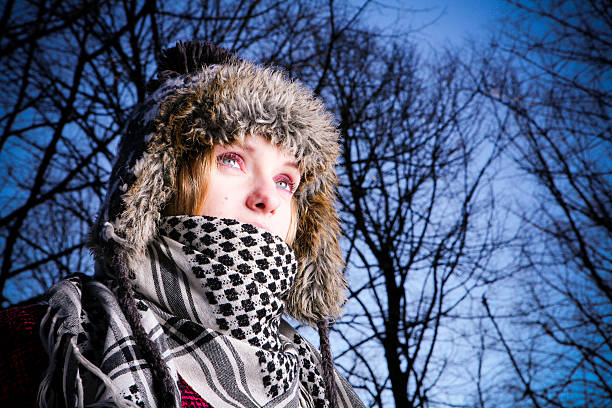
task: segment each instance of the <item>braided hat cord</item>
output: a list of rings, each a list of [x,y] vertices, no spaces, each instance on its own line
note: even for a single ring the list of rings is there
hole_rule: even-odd
[[[317,324],[320,341],[320,349],[322,357],[322,362],[323,376],[326,389],[326,396],[330,404],[329,408],[337,408],[337,393],[334,372],[333,361],[329,339],[329,325],[327,319],[324,318],[319,320]]]
[[[130,271],[127,265],[127,255],[123,249],[118,245],[114,245],[111,267],[116,271],[118,286],[118,302],[126,317],[133,331],[136,343],[143,351],[144,357],[150,366],[153,379],[154,388],[157,394],[159,407],[164,408],[170,408],[175,407],[175,387],[168,368],[162,357],[159,347],[148,336],[142,324],[134,296],[134,291],[129,277]]]

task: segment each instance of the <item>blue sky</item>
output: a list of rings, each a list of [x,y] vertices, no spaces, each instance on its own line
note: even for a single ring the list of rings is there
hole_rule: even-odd
[[[429,37],[433,42],[442,43],[449,40],[454,41],[470,34],[478,35],[479,33],[485,34],[488,29],[494,29],[499,24],[495,21],[503,16],[512,8],[505,1],[499,0],[415,0],[414,3],[421,4],[421,7],[432,7],[436,11],[430,14],[437,15],[441,13],[440,19],[435,23],[424,30],[423,35]]]
[[[371,4],[368,19],[372,24],[389,29],[390,27],[404,29],[411,28],[416,30],[415,37],[434,47],[438,47],[453,43],[457,44],[469,36],[487,35],[489,30],[495,30],[499,24],[497,20],[506,14],[513,8],[505,1],[499,0],[383,0]],[[362,5],[364,0],[350,0],[353,5]]]

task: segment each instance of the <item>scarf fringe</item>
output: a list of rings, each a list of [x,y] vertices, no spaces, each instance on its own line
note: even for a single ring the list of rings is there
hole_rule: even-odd
[[[73,356],[78,363],[97,377],[106,387],[111,392],[112,400],[87,405],[87,407],[107,407],[130,408],[140,408],[138,405],[122,397],[110,377],[105,374],[93,363],[83,355],[76,344],[75,336],[63,335],[69,337],[67,354]],[[50,393],[52,389],[53,374],[57,365],[58,352],[62,343],[61,339],[55,342],[53,340],[53,336],[56,330],[49,330],[46,340],[41,334],[42,343],[49,355],[49,364],[44,377],[39,386],[37,397],[38,406],[41,408],[51,408],[55,406],[55,400],[54,395]],[[84,397],[84,392],[81,378],[79,375],[76,380],[77,382],[77,408],[85,408]],[[49,319],[51,319],[50,327],[55,328],[59,317],[57,313],[53,314],[50,310],[43,318],[41,322],[41,327],[45,327]],[[50,344],[53,344],[53,349],[49,350]]]
[[[49,408],[48,401],[53,397],[47,398],[50,391],[52,379],[56,364],[57,352],[59,348],[60,342],[55,343],[53,350],[49,351],[49,345],[52,344],[53,331],[49,331],[46,340],[42,335],[42,330],[40,334],[42,343],[49,356],[49,365],[45,373],[45,375],[39,386],[37,397],[38,406],[41,408]],[[47,312],[41,321],[41,328],[45,326],[47,321],[50,317],[51,312]],[[51,327],[55,327],[55,323],[57,319],[57,315],[54,315],[52,319]]]
[[[73,354],[83,367],[87,369],[103,382],[107,389],[109,389],[111,393],[114,405],[106,405],[106,402],[87,405],[90,407],[115,406],[122,408],[140,408],[136,404],[122,397],[110,377],[103,373],[101,370],[85,357],[81,353],[73,342],[71,342]],[[82,392],[81,388],[79,397],[80,397],[81,402],[83,397]],[[79,382],[80,388],[82,387],[81,382]]]
[[[98,378],[106,387],[111,392],[112,400],[85,405],[84,402],[84,396],[81,378],[79,376],[77,385],[78,389],[77,404],[77,408],[92,407],[107,407],[130,408],[141,408],[132,402],[123,398],[110,378],[105,374],[82,354],[75,343],[75,339],[71,337],[69,345],[69,351],[84,368],[88,370]],[[51,383],[52,375],[46,375],[39,389],[39,404],[41,408],[51,407],[47,404],[48,400],[42,399],[45,398]],[[50,359],[55,357],[56,351],[60,348],[56,346]]]

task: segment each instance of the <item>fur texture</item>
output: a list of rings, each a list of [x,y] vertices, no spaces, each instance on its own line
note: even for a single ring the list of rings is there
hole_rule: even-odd
[[[275,145],[292,152],[298,161],[302,179],[294,198],[297,203],[299,219],[296,238],[293,245],[300,266],[297,279],[287,301],[287,314],[314,327],[319,319],[339,317],[345,298],[346,284],[343,275],[343,263],[338,242],[340,234],[339,221],[334,207],[337,181],[334,167],[339,153],[338,134],[331,117],[320,100],[301,84],[290,80],[279,70],[264,68],[236,58],[227,58],[220,64],[203,66],[194,72],[192,60],[187,74],[177,75],[165,71],[161,85],[143,104],[137,107],[121,141],[117,162],[111,175],[107,199],[92,230],[90,246],[96,254],[102,255],[105,242],[110,238],[122,244],[133,263],[141,262],[145,246],[155,235],[163,208],[173,194],[177,157],[191,151],[206,151],[218,143],[242,142],[247,135],[262,134]]]

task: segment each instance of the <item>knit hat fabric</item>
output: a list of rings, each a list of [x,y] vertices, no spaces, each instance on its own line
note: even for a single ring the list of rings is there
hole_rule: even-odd
[[[318,98],[301,83],[291,80],[279,69],[262,67],[234,56],[226,50],[207,43],[179,43],[162,55],[156,79],[151,82],[147,99],[135,108],[122,135],[117,158],[110,177],[107,195],[91,232],[89,246],[98,257],[103,257],[110,241],[127,253],[128,265],[140,262],[147,244],[154,238],[164,209],[176,190],[177,161],[181,155],[208,152],[217,144],[242,143],[248,135],[262,135],[274,145],[295,155],[301,175],[301,181],[294,195],[298,218],[296,238],[292,245],[298,259],[299,269],[295,283],[286,300],[286,311],[291,317],[315,327],[323,320],[338,318],[345,300],[346,283],[343,274],[344,265],[339,246],[340,229],[335,204],[337,178],[334,167],[339,153],[338,135],[332,117]]]

